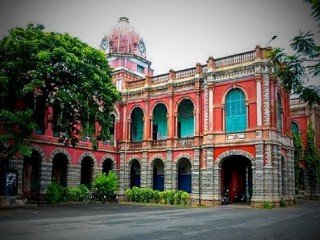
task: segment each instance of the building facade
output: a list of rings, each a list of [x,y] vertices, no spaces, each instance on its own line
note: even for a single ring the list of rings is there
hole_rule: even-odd
[[[292,132],[300,135],[301,140],[303,148],[305,148],[307,144],[307,130],[310,124],[313,128],[315,133],[315,137],[314,141],[317,149],[320,149],[320,106],[314,105],[316,106],[311,107],[307,104],[297,98],[293,98],[290,100],[291,118],[291,128]],[[306,198],[310,198],[311,192],[306,162],[302,159],[299,163],[299,174],[300,184],[297,184],[296,188],[296,192],[300,195]],[[314,191],[314,195],[319,195],[320,191],[319,185]]]
[[[252,206],[261,206],[265,200],[279,205],[281,200],[291,204],[294,199],[294,165],[289,96],[275,79],[266,55],[271,49],[257,46],[251,51],[216,59],[209,57],[207,62],[185,69],[154,76],[150,61],[146,57],[146,48],[143,40],[130,24],[128,18],[120,18],[118,24],[101,40],[101,49],[106,53],[110,66],[114,68],[113,79],[122,96],[122,101],[116,104],[112,116],[115,125],[110,129],[111,137],[109,141],[99,142],[97,150],[93,150],[85,135],[77,146],[72,147],[58,141],[60,136],[58,124],[59,115],[55,109],[46,109],[43,127],[34,133],[31,140],[33,151],[32,156],[28,158],[17,157],[2,167],[16,171],[18,178],[18,194],[31,199],[43,194],[48,183],[54,180],[65,186],[91,183],[95,175],[114,169],[119,175],[119,193],[122,197],[126,189],[134,186],[147,187],[160,190],[174,189],[188,191],[194,204],[219,205],[224,191],[228,188],[232,202],[243,200],[250,201]]]

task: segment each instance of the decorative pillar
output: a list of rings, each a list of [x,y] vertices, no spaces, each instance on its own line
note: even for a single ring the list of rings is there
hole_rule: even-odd
[[[40,172],[41,170],[40,177],[40,192],[41,194],[45,194],[47,186],[51,183],[52,177],[52,165],[54,165],[50,162],[46,162],[42,161],[41,166]]]
[[[141,182],[140,186],[143,187],[147,187],[147,178],[148,162],[148,152],[144,150],[142,153],[142,156],[140,164],[141,164],[140,180]]]
[[[198,149],[194,149],[194,157],[192,165],[192,193],[193,199],[197,202],[199,202],[199,196],[200,184],[199,186],[200,180],[200,164],[199,166],[200,160],[200,150]]]
[[[221,201],[221,168],[218,164],[214,164],[213,167],[213,200],[215,205],[220,205]]]
[[[213,89],[211,86],[209,89],[208,106],[208,110],[209,114],[208,118],[209,130],[211,133],[213,130]]]
[[[261,79],[259,78],[257,78],[256,84],[257,104],[257,126],[260,127],[262,126],[262,100],[261,83]]]
[[[167,150],[166,157],[165,167],[164,172],[164,190],[176,189],[175,188],[175,184],[174,186],[173,181],[172,179],[174,175],[172,168],[173,166],[173,161],[172,150]]]
[[[264,199],[264,185],[263,166],[263,144],[261,143],[256,145],[256,158],[252,165],[252,189],[252,198],[251,200],[254,206],[254,202],[257,202],[257,204],[261,203]]]
[[[195,136],[199,136],[200,134],[200,109],[201,105],[200,100],[200,93],[198,90],[196,97],[196,119],[195,117],[196,122],[195,126],[196,126],[195,132]]]
[[[126,142],[130,142],[131,140],[131,119],[127,119],[127,126],[126,130],[127,129],[126,134],[127,138],[126,136]]]
[[[174,137],[174,127],[175,121],[174,117],[174,113],[173,98],[171,94],[169,100],[168,118],[168,138],[171,139]]]

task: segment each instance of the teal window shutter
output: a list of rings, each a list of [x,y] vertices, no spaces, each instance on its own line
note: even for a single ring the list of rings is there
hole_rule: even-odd
[[[137,142],[142,141],[143,137],[143,116],[143,111],[140,109],[142,108],[137,108],[133,110],[131,120],[132,120],[131,125],[131,140],[135,142]]]
[[[192,101],[188,99],[185,100],[184,100],[179,104],[178,111],[178,122],[180,122],[180,131],[178,134],[181,138],[193,137],[194,135],[194,117],[193,113],[194,107]]]
[[[293,134],[299,134],[300,130],[299,132],[299,125],[298,127],[297,123],[293,122],[291,124],[291,130]]]
[[[247,116],[246,103],[245,96],[242,90],[240,89],[233,89],[228,92],[228,93],[226,97],[226,103],[225,107],[226,107],[225,111],[226,115],[226,131],[227,133],[234,132],[242,132],[246,130],[247,126]]]

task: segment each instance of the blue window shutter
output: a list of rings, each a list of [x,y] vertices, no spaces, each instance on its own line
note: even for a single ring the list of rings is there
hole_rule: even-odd
[[[246,130],[247,124],[247,113],[246,109],[245,96],[242,90],[240,89],[233,89],[231,90],[230,90],[226,97],[226,110],[225,108],[226,116],[226,132],[230,133],[231,132],[242,132]]]

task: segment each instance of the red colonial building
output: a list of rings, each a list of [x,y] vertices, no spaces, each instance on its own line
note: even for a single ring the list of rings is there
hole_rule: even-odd
[[[320,106],[315,106],[311,107],[304,102],[297,98],[293,98],[290,100],[291,116],[291,128],[292,132],[300,135],[303,147],[305,149],[307,142],[307,130],[310,123],[314,129],[315,133],[315,139],[316,148],[320,150]],[[308,173],[306,169],[306,164],[304,160],[301,160],[299,164],[299,170],[300,186],[296,186],[296,189],[300,191],[299,195],[309,198],[311,193],[310,188]],[[318,185],[317,189],[314,189],[316,194],[320,194],[320,189]]]
[[[32,136],[33,155],[29,158],[18,157],[10,162],[10,167],[18,172],[18,193],[30,198],[43,194],[48,183],[54,180],[66,186],[90,183],[96,174],[113,169],[117,171],[119,178],[119,194],[123,195],[125,190],[133,186],[147,187],[160,190],[177,189],[189,192],[193,202],[209,205],[221,204],[221,196],[227,188],[230,193],[231,201],[250,201],[252,206],[260,206],[265,200],[278,204],[283,200],[292,204],[294,192],[294,167],[289,95],[283,89],[275,78],[266,55],[271,49],[257,46],[252,50],[246,52],[220,58],[209,57],[206,63],[199,63],[189,68],[154,76],[150,61],[146,57],[146,48],[143,40],[130,24],[128,18],[122,17],[111,31],[104,36],[101,42],[101,47],[114,70],[113,75],[114,82],[122,96],[122,101],[116,104],[112,116],[115,125],[110,130],[112,136],[110,140],[98,143],[98,150],[93,150],[86,137],[75,147],[67,146],[59,142],[58,113],[53,109],[47,109],[43,128]]]

